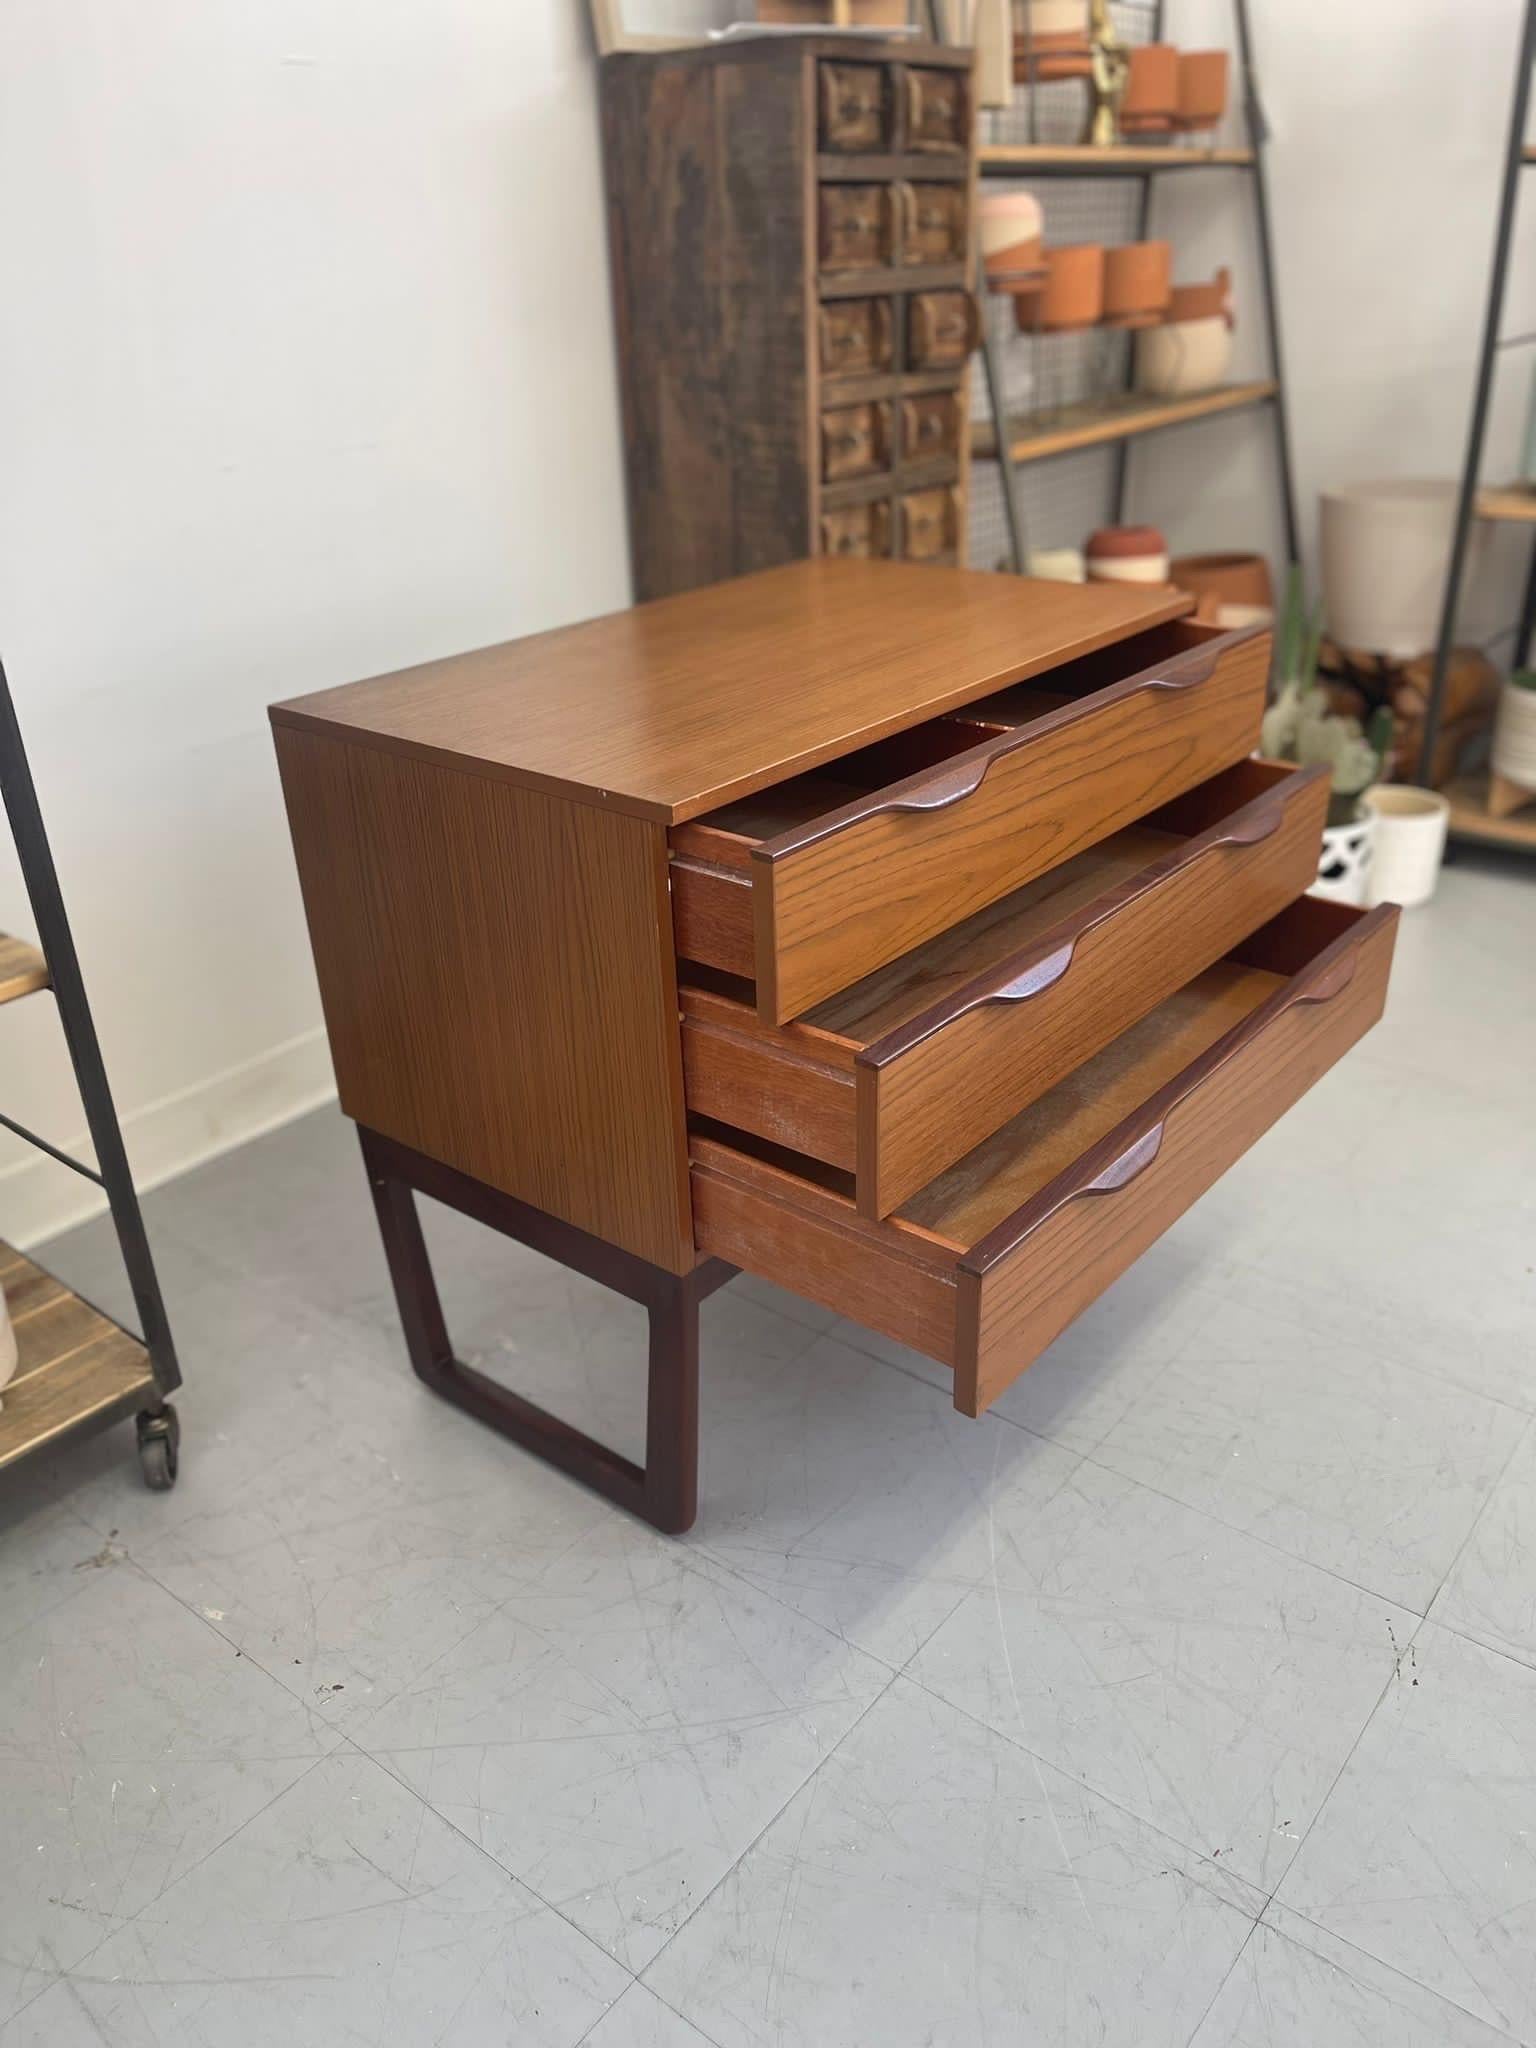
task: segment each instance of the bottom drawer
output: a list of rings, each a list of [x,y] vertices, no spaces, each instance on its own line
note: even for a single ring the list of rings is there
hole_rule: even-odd
[[[1304,897],[1134,1025],[881,1222],[858,1214],[850,1175],[711,1124],[692,1133],[694,1230],[699,1247],[915,1347],[954,1368],[956,1407],[979,1416],[1030,1363],[1378,1019],[1383,1006],[1398,911],[1391,905],[1367,913]]]

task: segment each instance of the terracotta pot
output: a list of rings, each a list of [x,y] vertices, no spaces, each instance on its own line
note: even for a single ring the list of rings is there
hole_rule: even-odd
[[[1177,124],[1181,130],[1210,130],[1219,123],[1225,111],[1227,99],[1229,60],[1226,50],[1179,52],[1177,67]]]
[[[1142,526],[1101,529],[1089,537],[1085,551],[1087,577],[1090,582],[1126,582],[1142,584],[1164,584],[1168,581],[1169,561],[1166,539],[1158,528]]]
[[[1062,35],[1037,35],[1031,38],[1018,37],[1014,45],[1014,79],[1016,84],[1050,83],[1092,77],[1092,53],[1085,33]]]
[[[1042,207],[1034,195],[1025,191],[984,196],[977,209],[978,234],[988,277],[996,288],[1005,289],[1009,280],[1042,276],[1044,267]]]
[[[1197,616],[1227,630],[1272,621],[1274,613],[1272,583],[1267,560],[1259,554],[1219,553],[1178,558],[1171,563],[1169,581],[1197,597]]]
[[[1159,316],[1167,306],[1171,289],[1172,247],[1168,241],[1146,241],[1110,248],[1105,253],[1104,308],[1105,318],[1115,323],[1143,316]]]
[[[1225,379],[1231,362],[1232,333],[1225,319],[1219,317],[1161,325],[1138,335],[1136,347],[1136,388],[1150,395],[1172,397],[1192,395],[1218,387]]]
[[[1080,45],[1088,44],[1090,24],[1090,0],[1026,0],[1023,25],[1030,39],[1037,42],[1040,38],[1069,39]]]
[[[1173,45],[1150,43],[1130,48],[1127,83],[1119,111],[1120,128],[1127,135],[1169,132],[1174,125],[1178,106],[1179,80],[1179,54]]]
[[[1105,251],[1102,244],[1077,244],[1047,249],[1047,275],[1040,311],[1040,323],[1048,332],[1072,331],[1096,325],[1102,317],[1104,300]]]
[[[1176,285],[1171,288],[1168,315],[1169,321],[1182,322],[1221,316],[1232,322],[1231,271],[1223,266],[1210,282],[1191,285]]]

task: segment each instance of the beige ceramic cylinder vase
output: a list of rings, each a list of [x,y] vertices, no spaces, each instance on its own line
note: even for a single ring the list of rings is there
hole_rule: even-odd
[[[1490,807],[1496,815],[1507,815],[1524,805],[1528,795],[1536,795],[1536,687],[1528,687],[1506,682],[1501,693],[1492,743]]]

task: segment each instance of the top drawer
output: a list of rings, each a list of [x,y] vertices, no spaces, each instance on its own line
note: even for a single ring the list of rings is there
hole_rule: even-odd
[[[1269,665],[1269,635],[1255,630],[1227,634],[1181,620],[1050,672],[1050,692],[1017,688],[671,830],[672,900],[678,954],[755,981],[758,1014],[771,1023],[787,1020],[1245,756],[1256,743]]]

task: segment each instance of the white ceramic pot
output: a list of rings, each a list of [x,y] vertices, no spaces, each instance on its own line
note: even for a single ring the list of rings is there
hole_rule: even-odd
[[[14,1375],[18,1361],[18,1346],[3,1289],[0,1289],[0,1390],[2,1390]]]
[[[1136,337],[1136,386],[1150,396],[1177,397],[1192,395],[1220,386],[1229,372],[1232,352],[1232,331],[1224,316],[1218,315],[1190,321],[1169,323],[1143,330]]]
[[[1505,684],[1500,696],[1492,745],[1491,765],[1494,773],[1523,788],[1536,790],[1536,690]]]
[[[1361,801],[1373,824],[1371,856],[1367,873],[1365,901],[1370,908],[1388,901],[1408,907],[1428,902],[1433,895],[1444,856],[1450,808],[1448,800],[1437,792],[1402,784],[1385,784],[1368,791]]]
[[[1165,552],[1159,555],[1090,557],[1087,564],[1087,580],[1091,582],[1115,582],[1154,585],[1167,585],[1169,574],[1169,555]]]
[[[1080,547],[1030,551],[1027,558],[1027,571],[1030,576],[1039,579],[1081,584],[1086,581],[1086,567],[1084,554]]]
[[[1324,826],[1317,878],[1308,893],[1312,896],[1362,907],[1366,904],[1372,854],[1374,820],[1368,812],[1363,813],[1347,823]]]
[[[1321,572],[1327,626],[1336,645],[1402,660],[1415,658],[1434,645],[1453,535],[1457,490],[1453,481],[1430,479],[1391,479],[1353,485],[1321,494]]]
[[[1086,44],[1089,31],[1090,0],[1028,0],[1024,10],[1028,33],[1035,37],[1054,35],[1076,35]]]

